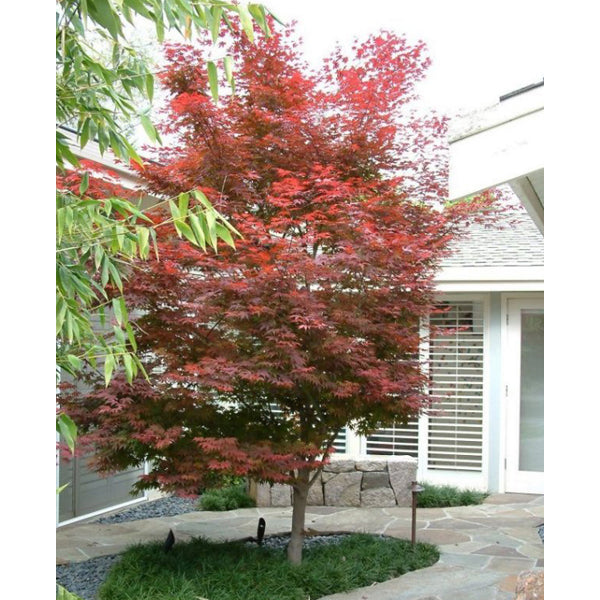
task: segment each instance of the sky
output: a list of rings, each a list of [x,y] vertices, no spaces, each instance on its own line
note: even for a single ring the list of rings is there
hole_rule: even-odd
[[[527,85],[541,81],[544,77],[543,48],[543,3],[535,0],[493,2],[485,0],[302,0],[262,0],[282,22],[297,20],[297,30],[304,42],[305,57],[314,65],[331,51],[338,41],[342,46],[350,43],[356,37],[362,39],[384,28],[406,36],[408,41],[425,41],[433,64],[419,90],[422,101],[429,106],[450,114],[472,110],[494,104],[501,95]]]

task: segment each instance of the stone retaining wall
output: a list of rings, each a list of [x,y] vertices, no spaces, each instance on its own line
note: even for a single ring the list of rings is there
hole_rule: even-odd
[[[331,506],[372,507],[410,506],[412,501],[411,482],[416,481],[417,459],[409,456],[390,456],[332,460],[324,469],[309,490],[308,506],[322,505]],[[259,507],[276,506],[290,506],[292,501],[292,486],[281,484],[258,484],[251,482],[249,491]]]

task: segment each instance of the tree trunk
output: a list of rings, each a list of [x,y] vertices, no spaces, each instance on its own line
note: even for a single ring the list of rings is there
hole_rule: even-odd
[[[299,565],[302,561],[302,553],[305,523],[305,515],[309,485],[310,469],[302,469],[298,472],[298,476],[293,488],[293,502],[292,523],[291,538],[287,550],[287,556],[290,563]]]

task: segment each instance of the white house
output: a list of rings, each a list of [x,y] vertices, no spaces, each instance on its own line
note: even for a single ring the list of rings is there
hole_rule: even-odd
[[[445,398],[432,411],[405,427],[383,429],[364,439],[347,432],[337,440],[338,455],[408,454],[418,458],[418,480],[505,492],[543,493],[544,441],[543,333],[544,329],[544,247],[543,86],[542,82],[503,96],[495,106],[463,118],[453,124],[450,140],[450,198],[457,199],[505,184],[516,194],[525,209],[519,222],[501,231],[476,226],[445,263],[437,279],[440,303],[450,307],[449,313],[431,316],[439,324],[461,327],[455,335],[443,339],[435,339],[423,350],[428,365],[432,394]]]
[[[497,105],[454,122],[450,140],[450,197],[456,199],[504,184],[510,186],[526,210],[518,223],[500,231],[475,225],[452,257],[445,262],[437,280],[440,302],[450,310],[431,317],[436,323],[456,328],[456,333],[445,338],[435,338],[422,350],[428,366],[432,394],[445,398],[434,410],[404,427],[384,428],[367,437],[359,437],[348,431],[338,437],[336,457],[410,454],[418,459],[418,480],[505,492],[543,493],[544,392],[543,387],[544,261],[543,236],[544,212],[542,136],[543,120],[543,82],[503,96]],[[58,522],[63,524],[146,498],[132,499],[128,492],[131,484],[143,471],[143,467],[106,479],[88,471],[83,461],[60,465],[57,476],[60,483],[73,482],[59,497]],[[89,148],[84,156],[107,166],[115,166]],[[126,184],[136,185],[135,178],[123,171]]]

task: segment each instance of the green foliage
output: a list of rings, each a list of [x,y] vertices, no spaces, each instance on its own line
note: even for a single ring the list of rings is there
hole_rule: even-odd
[[[354,534],[344,538],[339,543],[307,548],[301,565],[292,565],[286,560],[285,549],[275,550],[237,542],[218,544],[199,539],[186,543],[177,543],[169,553],[165,555],[161,544],[139,545],[128,550],[113,568],[100,592],[100,600],[122,600],[129,598],[196,600],[203,598],[215,600],[304,600],[341,592],[383,581],[434,564],[439,558],[439,551],[430,544],[418,543],[413,547],[409,541],[364,534]]]
[[[270,32],[266,17],[270,12],[260,4],[238,5],[220,0],[124,0],[117,2],[106,0],[58,0],[56,16],[56,63],[57,67],[56,98],[56,122],[76,127],[81,148],[90,140],[97,139],[101,154],[110,147],[117,157],[126,161],[132,159],[141,164],[141,159],[122,131],[123,119],[137,116],[152,142],[160,142],[160,136],[145,112],[139,113],[136,94],[152,103],[154,91],[154,77],[147,62],[132,48],[127,45],[125,35],[125,24],[135,25],[141,21],[150,21],[155,25],[157,40],[163,42],[166,30],[176,30],[186,38],[190,38],[194,32],[201,35],[208,33],[216,43],[222,22],[231,28],[231,20],[236,16],[248,38],[253,41],[255,22],[268,36]],[[57,165],[64,166],[66,162],[77,164],[64,135],[57,131]],[[111,58],[108,65],[97,49],[99,40],[102,47],[110,48]],[[224,64],[227,79],[231,82],[230,69]]]
[[[213,43],[217,41],[222,23],[230,27],[236,17],[249,40],[253,39],[254,23],[268,35],[267,10],[260,4],[239,5],[217,0],[59,0],[56,4],[56,165],[59,173],[81,166],[61,125],[73,128],[77,145],[82,149],[94,139],[102,155],[109,150],[127,165],[131,160],[142,166],[142,160],[125,133],[127,123],[138,120],[151,142],[160,143],[160,136],[148,116],[148,108],[154,97],[154,76],[147,61],[128,45],[125,36],[126,26],[149,20],[155,25],[157,39],[162,42],[166,30],[173,29],[189,39],[194,33],[210,35]],[[130,382],[143,368],[136,354],[137,348],[122,296],[124,282],[133,259],[147,259],[150,254],[150,241],[155,239],[155,224],[129,200],[121,198],[92,198],[87,195],[90,174],[83,172],[78,192],[57,186],[56,207],[56,307],[57,367],[75,376],[87,364],[94,368],[102,367],[107,384],[121,367]],[[190,210],[180,194],[176,213],[171,220],[179,236],[204,249],[210,247],[216,251],[219,239],[233,247],[233,236],[239,235],[212,206],[201,192],[193,191],[198,204]],[[230,57],[224,57],[223,66],[227,81],[234,86]],[[116,318],[116,325],[105,326],[108,311]],[[216,81],[217,65],[211,62],[212,84]],[[212,94],[217,99],[218,89],[213,84]]]
[[[417,495],[417,506],[423,508],[462,506],[481,504],[485,498],[489,496],[489,492],[482,492],[468,489],[464,490],[448,485],[433,485],[426,482],[421,484],[425,489]]]
[[[116,197],[98,199],[83,195],[79,197],[68,189],[59,186],[57,190],[56,231],[56,308],[57,366],[74,376],[87,363],[96,369],[101,363],[107,385],[118,367],[123,367],[129,382],[144,369],[136,354],[137,346],[122,293],[124,283],[135,259],[148,259],[151,253],[150,243],[156,240],[155,228],[151,219],[128,200]],[[203,193],[195,190],[193,194],[198,203],[193,209],[188,208],[189,194],[179,194],[177,206],[172,200],[172,219],[163,220],[161,225],[172,223],[179,236],[203,248],[211,247],[216,251],[219,238],[233,247],[233,235],[239,234],[210,204]]]
[[[67,590],[63,587],[57,584],[57,589],[56,600],[82,600],[81,597]]]
[[[62,413],[57,416],[56,423],[56,429],[68,446],[71,452],[74,453],[77,434],[77,429],[75,424],[71,418],[66,414]]]
[[[247,494],[245,482],[241,482],[226,486],[205,491],[200,498],[200,506],[202,510],[213,511],[221,511],[234,510],[240,508],[255,507],[255,501]]]

